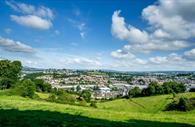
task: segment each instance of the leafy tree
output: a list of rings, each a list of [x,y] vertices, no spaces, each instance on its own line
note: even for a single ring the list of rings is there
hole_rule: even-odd
[[[80,95],[82,97],[88,102],[90,102],[91,98],[91,92],[88,90],[83,90]]]
[[[130,89],[128,93],[129,97],[135,97],[140,96],[142,91],[141,90],[139,87],[135,87],[131,89]]]
[[[24,97],[26,97],[33,98],[35,95],[36,87],[34,83],[35,82],[33,82],[30,80],[22,80],[24,81],[20,81],[22,82],[18,84],[16,88],[17,92],[19,92],[20,95]]]
[[[14,61],[12,62],[8,60],[0,60],[0,85],[1,85],[0,87],[3,88],[9,88],[14,85],[14,83],[18,81],[20,76],[20,71],[21,73],[22,66],[20,61]]]
[[[182,83],[178,83],[174,81],[169,81],[171,82],[165,82],[163,85],[164,92],[167,94],[173,93],[173,92],[177,93],[181,93],[186,91],[186,86]]]
[[[7,89],[11,87],[12,85],[13,83],[14,85],[14,81],[8,78],[0,78],[0,89]]]
[[[185,111],[189,111],[194,109],[194,102],[193,104],[194,100],[193,102],[194,99],[190,99],[182,97],[180,97],[178,101],[173,101],[172,103],[168,104],[166,110],[174,110]]]
[[[45,92],[51,92],[52,87],[51,84],[43,82],[45,81],[41,79],[35,79],[34,82],[36,86],[36,90],[38,91]]]

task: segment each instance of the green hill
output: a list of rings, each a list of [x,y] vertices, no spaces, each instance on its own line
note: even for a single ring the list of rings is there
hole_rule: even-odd
[[[5,126],[18,126],[16,127],[27,126],[37,127],[39,126],[46,127],[44,126],[51,127],[55,126],[58,127],[64,127],[69,126],[73,127],[80,126],[94,126],[103,127],[101,126],[110,127],[119,127],[123,126],[138,127],[142,126],[145,127],[155,127],[166,126],[174,127],[178,126],[182,127],[187,126],[195,126],[195,110],[188,112],[180,112],[174,111],[168,112],[162,111],[170,101],[171,103],[172,95],[166,95],[147,97],[134,98],[130,100],[128,99],[121,99],[110,101],[104,102],[100,102],[97,104],[97,108],[77,106],[60,104],[43,101],[34,100],[21,97],[17,96],[11,96],[3,95],[3,91],[0,95],[0,126],[4,127]],[[195,97],[195,93],[186,93],[184,94],[180,94],[177,96]],[[40,94],[38,95],[46,99],[47,95],[45,94]]]

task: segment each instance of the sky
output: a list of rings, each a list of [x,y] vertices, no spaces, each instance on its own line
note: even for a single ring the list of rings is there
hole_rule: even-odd
[[[173,70],[182,71],[195,71],[195,0],[105,0],[57,0],[53,1],[49,0],[0,0],[0,59],[20,60],[24,66],[39,68],[56,68],[79,69],[104,69],[126,71],[169,71]]]

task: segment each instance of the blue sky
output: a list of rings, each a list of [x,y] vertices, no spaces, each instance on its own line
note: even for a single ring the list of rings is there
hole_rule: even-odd
[[[44,68],[64,68],[87,69],[110,69],[128,71],[142,71],[165,70],[195,70],[195,48],[194,43],[195,27],[194,18],[195,11],[193,7],[195,3],[193,0],[186,1],[176,0],[109,0],[92,0],[41,1],[37,0],[31,1],[27,0],[19,1],[9,0],[3,1],[0,1],[0,50],[0,59],[21,60],[24,66]]]

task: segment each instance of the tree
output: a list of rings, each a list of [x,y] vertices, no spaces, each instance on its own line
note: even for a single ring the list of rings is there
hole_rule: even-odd
[[[131,89],[131,91],[130,89],[128,93],[129,97],[135,97],[140,96],[142,91],[141,90],[139,87],[135,87]]]
[[[36,91],[47,92],[51,92],[52,87],[51,84],[43,82],[45,81],[41,79],[35,79],[34,82],[36,86]]]
[[[88,90],[83,90],[80,95],[82,97],[88,102],[90,102],[91,98],[91,92]]]
[[[24,97],[28,97],[33,98],[35,94],[36,88],[35,84],[33,84],[35,83],[30,80],[23,80],[21,83],[20,82],[16,88],[16,91],[19,92],[20,95]]]
[[[14,83],[18,81],[20,76],[20,71],[21,73],[22,66],[20,61],[14,61],[12,62],[8,60],[0,60],[0,85],[4,85],[2,86],[0,86],[2,88],[9,88],[14,85]]]
[[[13,80],[12,80],[8,78],[0,78],[0,89],[7,89],[11,87],[12,85],[13,84],[14,84]]]
[[[165,93],[168,94],[172,93],[173,92],[177,93],[181,93],[186,91],[186,86],[182,83],[178,83],[174,81],[169,81],[171,82],[167,82],[163,83],[163,88]]]

